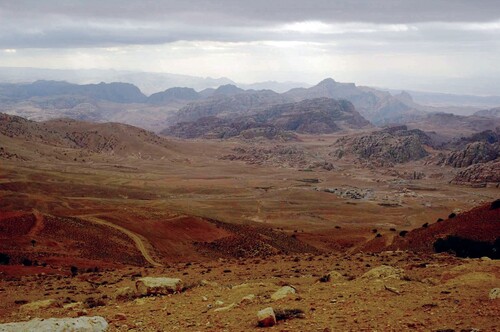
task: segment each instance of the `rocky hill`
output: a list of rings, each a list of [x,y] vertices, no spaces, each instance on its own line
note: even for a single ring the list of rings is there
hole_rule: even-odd
[[[341,101],[325,98],[318,98],[311,100],[277,105],[249,116],[237,116],[223,118],[215,117],[204,117],[196,121],[179,123],[163,131],[162,134],[186,138],[195,138],[199,137],[210,138],[228,138],[238,136],[248,137],[259,136],[273,139],[278,138],[282,139],[288,137],[292,139],[293,135],[286,135],[285,132],[293,132],[307,134],[326,134],[335,132],[345,129],[358,129],[371,127],[370,123],[360,115],[349,101]]]
[[[171,123],[187,122],[194,121],[204,117],[216,116],[221,117],[232,117],[251,114],[265,109],[272,105],[285,103],[289,101],[286,97],[269,90],[263,90],[261,91],[249,91],[227,96],[225,95],[216,95],[200,101],[191,103],[179,110],[171,119]]]
[[[496,107],[498,108],[487,109],[485,110],[481,110],[475,113],[474,114],[474,115],[479,116],[491,118],[500,118],[500,107]]]
[[[160,132],[160,134],[167,136],[172,136],[189,139],[197,138],[216,139],[227,139],[237,137],[248,139],[264,138],[274,140],[280,140],[284,141],[297,139],[294,134],[280,129],[273,125],[255,121],[253,117],[245,117],[234,119],[226,119],[215,117],[205,117],[192,122],[182,122],[175,125]]]
[[[351,102],[359,113],[373,123],[379,125],[379,124],[403,122],[423,114],[412,100],[407,98],[396,98],[389,93],[374,89],[365,87],[358,87],[353,83],[339,83],[329,77],[311,88],[299,88],[288,91],[284,95],[296,101],[307,99],[326,97],[336,99],[345,99]]]
[[[496,160],[484,163],[474,164],[462,170],[453,178],[452,183],[461,184],[471,184],[484,186],[489,184],[498,187],[500,184],[500,162],[497,157]]]
[[[442,164],[447,165],[458,168],[463,167],[467,167],[474,164],[483,163],[491,161],[496,160],[500,157],[500,143],[495,143],[491,144],[487,142],[475,142],[467,144],[463,149],[457,151],[451,152],[446,156],[441,159],[438,164]]]
[[[470,136],[477,133],[489,130],[496,131],[496,127],[500,127],[500,119],[494,119],[475,115],[469,116],[463,116],[446,113],[430,113],[411,121],[409,121],[405,124],[410,128],[415,129],[419,129],[430,132],[435,132],[446,138],[444,142],[464,136]]]
[[[200,99],[201,97],[194,89],[190,88],[180,87],[172,88],[166,90],[162,92],[155,93],[151,95],[147,98],[147,102],[153,104],[167,104],[171,102],[178,101],[192,101]]]
[[[259,121],[272,124],[281,129],[300,133],[315,134],[326,134],[336,132],[343,129],[359,129],[371,127],[371,124],[357,112],[352,104],[345,100],[336,100],[328,98],[317,98],[305,100],[300,102],[277,105],[257,114],[255,118]]]
[[[399,126],[359,136],[341,138],[332,146],[335,150],[330,154],[337,158],[353,157],[363,162],[369,161],[373,165],[389,165],[393,163],[404,163],[421,159],[429,155],[424,146],[433,144],[430,137],[420,130],[410,130],[405,126]]]

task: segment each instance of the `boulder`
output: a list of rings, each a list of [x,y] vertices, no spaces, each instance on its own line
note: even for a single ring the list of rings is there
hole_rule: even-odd
[[[295,288],[294,288],[290,286],[283,286],[277,291],[273,294],[271,296],[271,300],[276,301],[282,299],[286,297],[290,294],[295,294],[296,292]]]
[[[489,298],[490,300],[499,299],[500,297],[500,288],[494,288],[490,290],[489,294]]]
[[[258,322],[258,326],[261,327],[270,327],[276,325],[276,317],[274,311],[272,307],[268,307],[259,311],[257,314]]]
[[[374,268],[363,274],[361,278],[366,279],[401,279],[404,275],[404,270],[385,265],[381,265],[381,266]]]
[[[179,292],[183,289],[183,284],[181,279],[174,278],[156,277],[146,277],[136,280],[136,285],[137,293],[143,296],[148,295],[165,295]]]
[[[24,322],[19,322],[0,324],[0,332],[36,331],[39,332],[97,332],[106,331],[108,327],[107,321],[103,317],[97,316],[92,317],[64,318],[58,318],[42,319],[36,318],[32,320]]]

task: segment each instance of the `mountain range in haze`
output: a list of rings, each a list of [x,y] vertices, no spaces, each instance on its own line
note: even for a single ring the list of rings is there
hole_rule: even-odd
[[[303,82],[290,82],[266,81],[247,84],[243,83],[238,83],[226,77],[214,78],[175,74],[116,70],[92,69],[60,69],[0,67],[0,83],[28,83],[40,80],[46,80],[65,81],[77,84],[87,84],[104,82],[108,83],[115,82],[126,82],[136,85],[144,94],[149,95],[175,87],[189,87],[199,91],[209,88],[216,88],[222,85],[232,84],[244,89],[267,90],[272,90],[279,93],[285,92],[295,88],[310,88],[311,84]],[[490,108],[500,105],[500,96],[485,96],[450,94],[446,93],[416,91],[405,89],[417,103],[428,106],[445,107],[453,107],[449,110],[455,114],[468,115],[473,114],[473,108]],[[398,94],[404,90],[395,88],[391,89],[377,88],[379,90],[388,91],[394,94]]]
[[[311,87],[307,88],[293,88],[281,94],[272,90],[244,89],[233,84],[225,84],[215,88],[208,88],[198,91],[192,88],[182,87],[175,87],[147,96],[136,86],[130,83],[121,83],[117,82],[79,85],[60,81],[37,81],[32,83],[18,84],[8,83],[0,84],[0,111],[38,121],[64,117],[80,120],[103,122],[117,122],[129,124],[157,132],[168,133],[168,128],[184,122],[192,124],[179,126],[171,131],[181,137],[194,137],[207,135],[206,130],[226,133],[228,124],[231,132],[243,122],[249,125],[249,119],[258,119],[258,128],[272,126],[276,129],[320,133],[336,131],[338,127],[334,104],[328,100],[344,100],[352,104],[354,110],[363,121],[355,120],[356,124],[367,120],[377,126],[397,124],[409,124],[411,128],[432,129],[435,124],[440,123],[439,132],[446,132],[447,127],[452,131],[449,137],[458,133],[467,134],[477,131],[495,129],[496,123],[488,118],[497,119],[495,109],[487,110],[471,109],[482,112],[472,116],[462,116],[449,114],[449,108],[422,105],[414,101],[411,95],[406,92],[396,94],[368,87],[358,86],[353,83],[342,83],[328,78]],[[277,128],[275,122],[292,120],[266,118],[262,116],[280,105],[284,105],[286,117],[293,118],[292,124]],[[303,101],[318,100],[323,98],[327,101],[317,104]],[[207,117],[216,117],[216,121],[207,121]],[[181,133],[180,128],[190,132]],[[293,116],[286,110],[293,110]],[[215,127],[222,125],[225,129]],[[310,105],[316,105],[314,110]]]

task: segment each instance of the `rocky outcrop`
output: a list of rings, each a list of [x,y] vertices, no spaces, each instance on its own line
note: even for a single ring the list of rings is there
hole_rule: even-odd
[[[254,165],[267,165],[279,167],[286,167],[304,169],[314,169],[330,171],[335,168],[332,163],[327,161],[305,149],[291,145],[283,145],[279,144],[271,147],[265,148],[251,146],[245,147],[243,146],[232,149],[232,153],[219,157],[223,160],[242,161]]]
[[[206,116],[193,121],[181,122],[163,131],[162,134],[186,138],[228,138],[239,136],[246,138],[261,137],[274,139],[279,138],[284,138],[286,132],[290,132],[306,134],[330,134],[345,129],[357,129],[371,127],[371,124],[358,113],[350,102],[343,100],[337,100],[326,98],[319,98],[293,103],[275,105],[251,115],[227,114],[223,117],[218,112],[209,112],[211,116]]]
[[[281,129],[299,133],[312,134],[326,134],[336,132],[345,129],[357,129],[369,127],[372,125],[356,111],[352,103],[345,100],[337,100],[329,98],[318,98],[314,99],[310,99],[295,103],[290,103],[274,106],[260,113],[255,117],[258,121],[271,124]]]
[[[182,290],[183,286],[182,280],[176,278],[154,277],[146,277],[136,280],[136,285],[137,293],[143,296],[150,295],[166,295],[179,292]]]
[[[190,122],[207,117],[216,116],[222,118],[232,116],[232,117],[249,115],[265,109],[273,105],[289,102],[291,100],[284,96],[269,90],[264,90],[260,91],[246,91],[234,94],[216,94],[215,91],[213,96],[203,100],[193,102],[180,109],[171,119],[171,123]]]
[[[495,161],[485,163],[472,165],[461,171],[453,178],[452,183],[460,184],[465,183],[482,184],[491,183],[500,184],[500,159]]]
[[[106,331],[108,327],[107,321],[103,317],[97,316],[92,317],[64,318],[58,318],[42,319],[36,318],[31,321],[0,324],[0,332],[7,332],[30,331],[45,332],[65,332],[69,331],[76,332],[97,332]]]
[[[489,162],[498,159],[500,156],[500,143],[491,144],[487,142],[475,142],[466,145],[462,150],[456,151],[450,153],[441,160],[438,164],[442,164],[447,165],[458,168],[471,166],[475,164]]]
[[[171,136],[190,139],[196,138],[219,139],[227,139],[235,137],[239,137],[245,139],[263,138],[271,140],[288,141],[297,139],[293,133],[286,132],[272,125],[258,122],[251,118],[245,118],[233,120],[218,118],[213,116],[200,119],[194,122],[182,122],[162,131],[161,134]]]
[[[361,160],[368,160],[377,165],[387,165],[391,163],[404,163],[421,159],[427,156],[428,154],[423,145],[430,145],[430,138],[419,130],[409,130],[404,126],[391,129],[391,128],[370,134],[356,137],[347,137],[339,139],[334,146],[338,148],[330,154],[337,158],[342,158],[351,155]]]

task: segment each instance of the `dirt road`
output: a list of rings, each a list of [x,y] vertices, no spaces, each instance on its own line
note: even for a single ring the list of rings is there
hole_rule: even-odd
[[[164,266],[160,263],[156,262],[149,252],[145,245],[146,240],[142,239],[139,235],[121,226],[115,224],[111,222],[104,220],[92,215],[81,215],[77,217],[94,223],[111,227],[116,229],[125,234],[133,240],[137,248],[141,253],[147,262],[154,266],[159,267]]]

